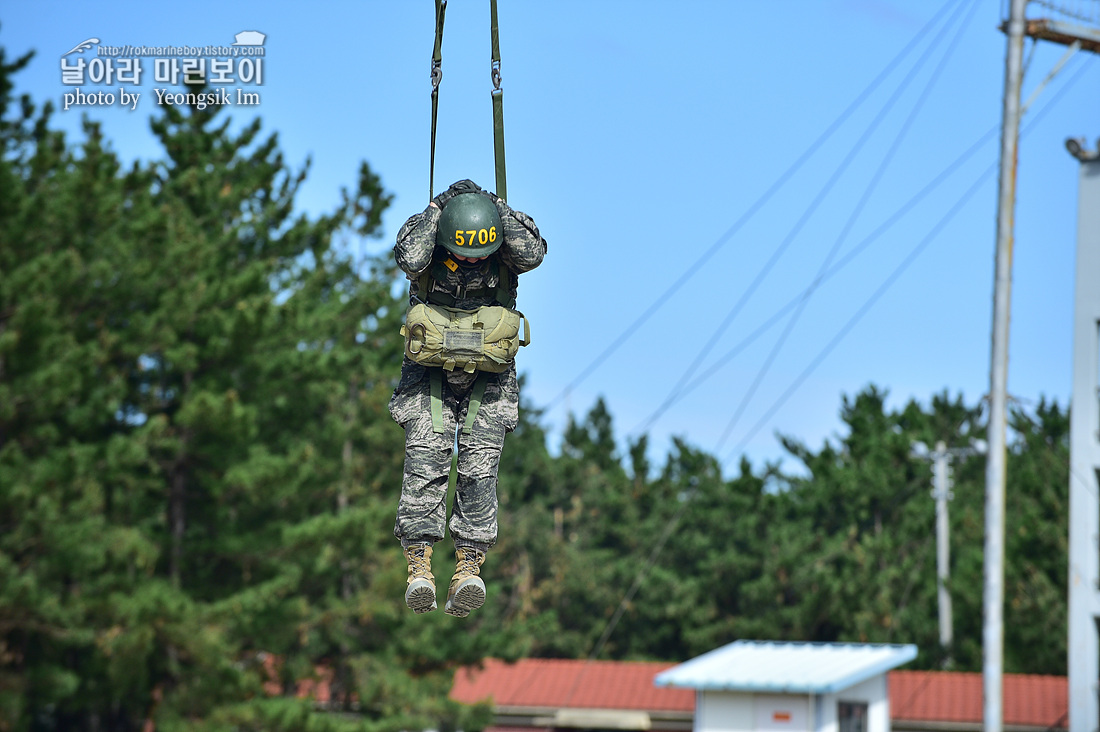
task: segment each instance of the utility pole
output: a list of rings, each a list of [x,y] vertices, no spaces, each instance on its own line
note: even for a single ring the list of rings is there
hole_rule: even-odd
[[[934,488],[931,494],[936,503],[937,588],[939,617],[940,643],[946,654],[946,663],[950,664],[950,655],[953,639],[952,605],[950,593],[947,588],[950,560],[948,502],[953,497],[949,472],[949,461],[951,457],[943,441],[939,441],[931,456],[933,460],[933,478]]]
[[[1007,31],[1007,42],[1003,106],[992,332],[990,382],[990,408],[986,481],[984,570],[983,675],[983,732],[1003,732],[1003,614],[1004,592],[1004,515],[1006,472],[1007,379],[1016,178],[1024,31],[1027,0],[1011,0]]]
[[[1094,282],[1100,267],[1100,150],[1090,151],[1077,139],[1066,140],[1067,149],[1080,163],[1073,355],[1073,392],[1071,400],[1069,530],[1068,704],[1070,732],[1096,732],[1100,727],[1100,557],[1097,550],[1100,539],[1100,397],[1100,293]],[[1056,17],[1025,19],[1024,10],[1027,0],[1012,0],[1009,21],[1001,27],[1008,34],[1001,168],[1001,194],[998,217],[997,292],[995,299],[993,365],[991,373],[990,458],[987,474],[985,640],[985,731],[1000,732],[1003,582],[1003,464],[994,468],[994,462],[1004,460],[1003,434],[1003,402],[998,406],[998,370],[1007,364],[1007,318],[1012,238],[1012,211],[1019,116],[1021,35],[1070,47],[1033,97],[1069,58],[1081,50],[1100,54],[1100,5],[1036,0],[1036,4]],[[1007,266],[1003,290],[1004,325],[1001,331],[1002,254],[1007,250]],[[1000,508],[991,506],[994,500],[1001,500]],[[1003,334],[1003,351],[997,342]],[[988,619],[995,615],[996,628]],[[988,643],[996,641],[995,652]]]
[[[1100,405],[1097,400],[1100,381],[1100,291],[1096,286],[1096,273],[1100,271],[1100,150],[1086,150],[1080,141],[1070,139],[1065,145],[1080,163],[1073,342],[1073,386],[1070,413],[1069,547],[1068,608],[1068,644],[1069,732],[1094,732],[1100,722],[1100,699],[1097,688],[1100,671],[1100,633],[1097,623],[1100,618],[1100,557],[1096,551],[1100,530],[1100,498],[1098,480],[1100,469]]]
[[[934,450],[930,452],[924,443],[918,442],[913,445],[912,456],[932,461],[933,476],[931,496],[936,503],[937,590],[940,644],[944,654],[944,667],[951,666],[951,650],[953,642],[953,617],[951,596],[947,586],[950,575],[950,545],[948,503],[953,497],[952,489],[953,485],[950,463],[954,458],[985,452],[984,442],[974,440],[971,447],[948,449],[944,441],[937,441]]]

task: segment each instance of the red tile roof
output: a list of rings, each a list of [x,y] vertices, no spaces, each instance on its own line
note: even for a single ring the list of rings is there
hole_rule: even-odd
[[[694,690],[653,686],[653,676],[677,664],[662,663],[525,659],[512,664],[490,659],[481,667],[458,670],[450,697],[465,704],[489,700],[497,707],[577,708],[691,712],[696,708]],[[982,717],[982,676],[978,673],[914,671],[890,671],[888,677],[892,721],[981,723]],[[1004,674],[1004,723],[1010,725],[1065,728],[1068,705],[1066,677]]]
[[[888,676],[892,720],[959,722],[981,722],[983,714],[983,679],[980,673],[915,671],[891,671]],[[1042,727],[1067,727],[1068,689],[1066,677],[1014,674],[1005,674],[1003,678],[1003,719],[1005,724]]]
[[[490,698],[496,707],[530,707],[620,709],[647,711],[695,711],[695,695],[692,689],[656,688],[652,681],[657,674],[675,665],[668,663],[559,660],[553,659],[525,659],[512,664],[489,658],[481,669],[472,668],[460,669],[456,674],[450,697],[460,702],[473,703]]]

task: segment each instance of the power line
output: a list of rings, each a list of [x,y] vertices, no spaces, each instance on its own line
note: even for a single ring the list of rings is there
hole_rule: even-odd
[[[667,400],[634,429],[631,434],[637,435],[650,427],[670,408],[708,380],[726,364],[770,329],[787,313],[793,309],[809,290],[827,281],[840,272],[858,256],[896,224],[919,203],[942,185],[998,133],[1001,125],[997,124],[990,128],[903,205],[821,276],[820,281],[798,294],[775,312],[755,330],[719,358],[702,374],[683,388],[675,397]],[[1082,67],[1051,99],[1028,124],[1025,133],[1053,108],[1054,104],[1088,67]]]
[[[935,40],[918,60],[860,137],[815,196],[791,229],[729,311],[723,320],[703,345],[693,362],[685,372],[670,396],[674,397],[676,391],[692,376],[718,339],[722,337],[734,320],[770,273],[779,260],[828,195],[869,140],[872,134],[896,103],[939,44],[943,36],[938,34]],[[724,442],[725,436],[719,441]]]
[[[955,216],[977,191],[986,180],[998,168],[995,164],[985,170],[933,229],[909,254],[865,302],[777,400],[772,405],[743,438],[727,459],[741,452],[747,443],[787,400],[824,359],[883,295],[926,248],[949,220]]]
[[[843,257],[831,268],[822,274],[818,286],[837,274],[897,223],[921,201],[938,188],[995,136],[999,129],[999,125],[994,125],[950,164]],[[634,430],[634,435],[651,426],[665,411],[711,377],[723,366],[774,325],[781,317],[794,308],[808,291],[803,291],[778,310],[766,321],[749,335],[715,361],[705,372],[683,388],[673,399],[669,399]]]
[[[924,26],[902,50],[833,122],[765,192],[746,210],[744,214],[696,260],[628,326],[568,384],[547,404],[547,409],[552,409],[624,344],[673,295],[696,274],[709,259],[722,248],[809,159],[863,103],[878,86],[884,81],[919,42],[940,20],[950,6],[963,0],[947,0],[932,19]]]
[[[813,281],[804,293],[794,313],[739,403],[715,447],[715,453],[719,452],[757,390],[800,318],[821,279],[822,273],[827,270],[850,231],[860,216],[880,180],[885,173],[940,77],[969,24],[979,3],[973,2],[968,15],[959,26],[951,43],[932,74],[877,169],[864,189],[863,193],[819,269]],[[878,126],[879,117],[872,123],[871,130]],[[881,118],[892,105],[886,105]],[[905,89],[903,84],[898,91]],[[961,12],[962,6],[956,11]]]
[[[994,163],[984,171],[970,187],[937,223],[929,233],[909,254],[865,302],[833,338],[817,355],[788,388],[771,406],[743,438],[736,448],[727,456],[726,463],[741,452],[747,444],[839,343],[904,272],[986,181],[997,170],[998,164]],[[1082,64],[1073,76],[1036,115],[1020,134],[1022,138],[1033,128],[1046,112],[1053,108],[1057,99],[1081,77],[1088,67]]]

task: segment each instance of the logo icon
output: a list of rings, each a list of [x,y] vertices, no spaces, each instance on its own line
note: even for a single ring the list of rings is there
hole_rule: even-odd
[[[235,42],[231,45],[238,46],[263,46],[266,35],[258,31],[243,31],[235,35]]]
[[[100,43],[100,39],[94,37],[85,40],[78,44],[74,48],[62,55],[62,57],[69,55],[75,52],[83,53],[85,49],[89,49],[93,46],[91,45]]]

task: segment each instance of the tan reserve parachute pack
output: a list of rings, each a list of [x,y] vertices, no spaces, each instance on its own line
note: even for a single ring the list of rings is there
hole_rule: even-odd
[[[471,373],[476,370],[499,373],[507,369],[521,347],[530,344],[530,328],[527,319],[518,311],[498,305],[484,306],[474,310],[461,310],[429,303],[415,303],[409,309],[401,332],[405,337],[405,353],[411,360],[426,366],[441,367],[448,371],[456,369]],[[519,336],[521,324],[523,328],[523,338]]]
[[[451,296],[430,290],[432,275],[430,269],[419,277],[419,292],[426,301],[416,302],[409,307],[401,333],[405,338],[405,354],[416,363],[450,371],[456,369],[470,373],[477,371],[499,373],[507,370],[520,348],[530,343],[530,325],[525,316],[513,307],[515,303],[511,296],[510,273],[506,266],[498,264],[498,286],[483,291],[467,292],[467,296],[493,296],[499,304],[483,306],[474,310],[457,309]],[[520,338],[521,325],[524,334]]]

